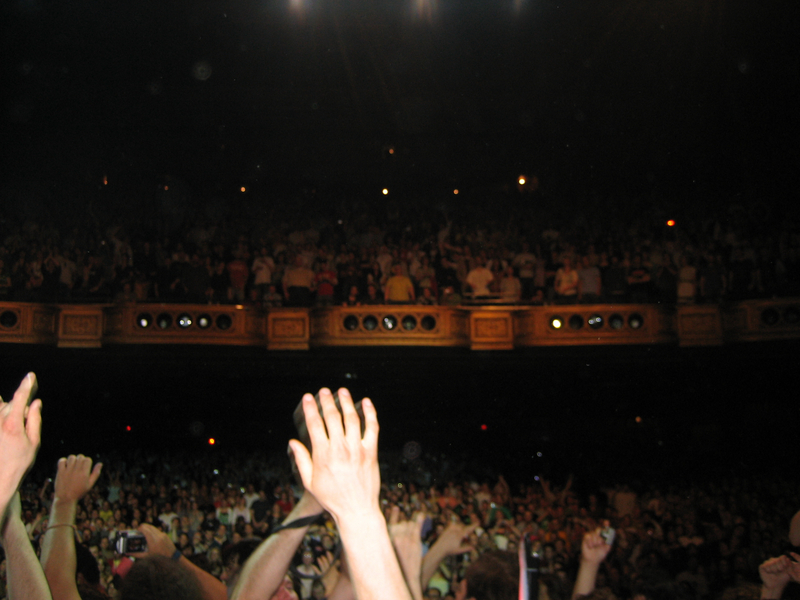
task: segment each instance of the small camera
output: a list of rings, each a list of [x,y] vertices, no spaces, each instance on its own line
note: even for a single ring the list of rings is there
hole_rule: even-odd
[[[603,539],[607,545],[612,546],[615,539],[616,533],[614,529],[610,527],[605,527],[600,531],[600,535]]]
[[[145,536],[136,530],[125,530],[117,533],[114,544],[116,551],[120,554],[126,554],[144,552],[148,552],[147,541]]]

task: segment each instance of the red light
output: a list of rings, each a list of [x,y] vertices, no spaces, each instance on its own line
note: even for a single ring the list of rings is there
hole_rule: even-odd
[[[675,225],[676,222],[673,220],[671,219],[667,221],[667,225],[670,227],[676,226]]]
[[[132,430],[131,426],[127,426],[126,429],[127,431],[131,431]]]
[[[214,438],[209,438],[208,443],[210,445],[214,445],[216,441]]]
[[[489,427],[485,424],[482,424],[481,426],[481,430],[486,431],[488,428]]]

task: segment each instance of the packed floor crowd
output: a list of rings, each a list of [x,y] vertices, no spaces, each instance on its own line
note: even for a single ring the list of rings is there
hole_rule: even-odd
[[[496,302],[508,303],[643,302],[690,303],[800,295],[800,232],[795,221],[758,203],[750,207],[732,205],[722,214],[698,206],[675,224],[667,225],[669,215],[649,204],[621,212],[611,203],[572,210],[500,196],[455,212],[437,203],[384,203],[379,206],[353,201],[336,204],[317,200],[268,203],[244,199],[234,207],[178,218],[124,219],[114,214],[53,222],[7,216],[0,221],[0,299],[49,302],[133,302],[250,303],[264,307],[396,303],[445,304]]]
[[[637,490],[622,484],[602,489],[573,489],[571,476],[559,487],[539,476],[510,486],[501,475],[491,482],[469,479],[442,480],[442,474],[417,469],[416,481],[397,481],[393,474],[402,465],[383,462],[380,500],[388,522],[394,510],[410,518],[416,513],[425,513],[421,529],[424,552],[435,552],[437,538],[449,539],[457,552],[445,557],[427,573],[426,599],[452,598],[467,568],[484,553],[499,550],[516,552],[523,536],[540,544],[540,583],[551,600],[570,598],[578,574],[584,537],[607,521],[616,531],[616,538],[596,577],[595,598],[633,598],[643,590],[662,586],[677,598],[759,598],[759,566],[791,548],[787,535],[796,506],[797,488],[774,480],[730,479],[681,485],[638,484]],[[303,493],[294,479],[285,456],[259,456],[237,452],[215,453],[213,459],[187,453],[159,454],[136,451],[102,457],[103,475],[78,504],[74,529],[86,559],[96,561],[96,584],[112,596],[133,562],[115,550],[117,533],[149,524],[164,532],[184,557],[225,582],[240,568],[232,549],[249,544],[251,550],[284,524]],[[307,529],[279,597],[326,598],[336,585],[341,566],[336,525],[328,514]],[[52,507],[52,480],[47,478],[22,488],[22,517],[33,545],[40,547]]]

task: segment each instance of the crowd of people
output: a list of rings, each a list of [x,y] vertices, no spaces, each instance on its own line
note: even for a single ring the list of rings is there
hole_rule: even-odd
[[[709,303],[800,294],[800,232],[795,221],[758,204],[750,207],[732,205],[724,214],[697,211],[676,222],[652,205],[622,215],[611,207],[590,216],[584,208],[566,215],[546,206],[530,206],[502,199],[456,211],[432,204],[372,205],[356,202],[327,203],[320,201],[265,203],[244,201],[213,217],[190,215],[177,222],[146,222],[108,217],[81,220],[79,225],[7,217],[0,220],[0,299],[47,302],[138,302],[249,303],[260,307],[354,305],[386,303],[457,304],[464,302],[533,303],[620,302]]]
[[[303,598],[383,598],[507,600],[519,597],[519,549],[528,557],[530,598],[689,599],[798,597],[790,582],[800,580],[800,556],[786,552],[800,542],[795,485],[773,479],[726,479],[669,486],[657,481],[631,486],[616,483],[602,489],[578,489],[570,475],[557,485],[540,476],[510,485],[501,474],[489,481],[469,477],[443,478],[418,472],[416,480],[398,480],[399,466],[377,461],[377,416],[369,399],[355,405],[346,390],[306,395],[299,410],[298,439],[290,442],[291,460],[248,454],[218,455],[213,465],[191,453],[114,452],[98,462],[79,454],[60,459],[53,478],[34,477],[20,488],[20,482],[36,456],[41,419],[41,401],[32,401],[35,378],[27,376],[10,403],[0,403],[0,539],[3,549],[0,596],[11,600],[49,598]]]

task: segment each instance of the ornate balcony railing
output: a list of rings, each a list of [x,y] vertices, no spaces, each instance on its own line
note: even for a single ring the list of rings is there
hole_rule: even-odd
[[[193,344],[262,346],[269,350],[303,350],[315,346],[413,346],[466,347],[476,350],[506,350],[520,347],[639,344],[718,345],[735,342],[800,339],[800,297],[775,300],[754,300],[725,305],[689,305],[669,306],[652,304],[523,306],[501,305],[445,307],[441,306],[393,305],[351,307],[259,309],[240,305],[109,304],[63,305],[20,303],[0,303],[0,343],[48,344],[63,347],[99,347],[109,344]]]

